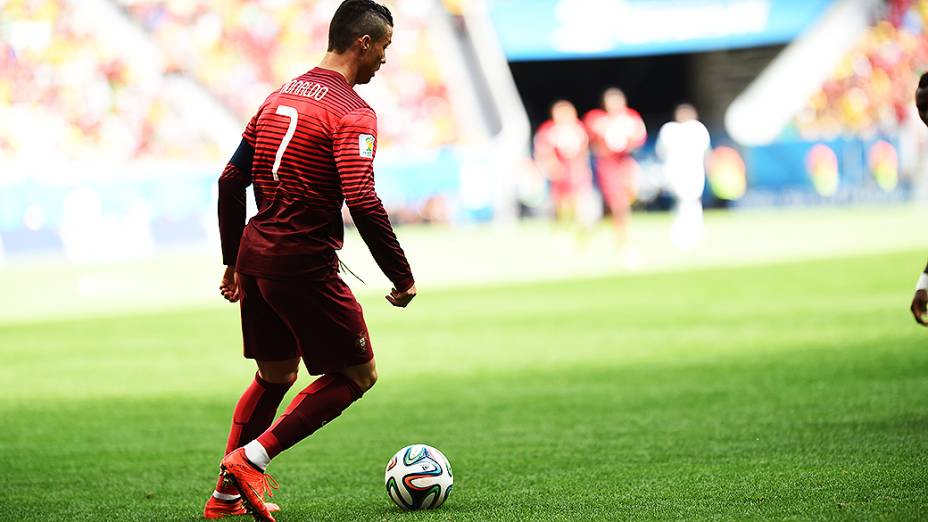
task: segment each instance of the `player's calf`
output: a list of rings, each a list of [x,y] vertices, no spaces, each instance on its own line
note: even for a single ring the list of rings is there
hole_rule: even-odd
[[[351,378],[339,373],[330,373],[319,378],[298,394],[278,420],[271,427],[258,437],[230,455],[239,455],[256,470],[263,472],[274,457],[310,435],[341,414],[343,410],[363,395],[364,389]],[[369,388],[376,379],[376,372],[362,372],[359,378],[363,378],[362,384]],[[246,494],[239,483],[238,487],[244,498]]]

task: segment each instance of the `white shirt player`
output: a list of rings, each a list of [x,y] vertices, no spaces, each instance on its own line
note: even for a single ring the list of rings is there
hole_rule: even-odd
[[[701,199],[705,183],[705,158],[710,146],[710,136],[705,126],[694,118],[687,121],[674,121],[664,124],[659,132],[656,148],[658,155],[663,161],[664,173],[671,189],[678,199],[688,201]]]
[[[675,110],[675,121],[667,123],[660,129],[656,146],[658,154],[663,161],[665,174],[671,189],[677,199],[674,218],[671,228],[671,239],[676,246],[682,249],[689,249],[702,241],[704,233],[703,214],[701,199],[705,184],[705,159],[710,147],[710,138],[706,127],[696,119],[697,114],[694,108],[687,104],[682,104]]]

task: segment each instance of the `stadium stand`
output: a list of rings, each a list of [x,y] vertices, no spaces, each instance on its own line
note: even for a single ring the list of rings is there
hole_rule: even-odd
[[[215,176],[234,147],[245,123],[272,89],[316,64],[327,47],[327,26],[338,0],[263,1],[87,0],[10,0],[0,3],[0,187],[0,259],[21,253],[62,251],[73,260],[117,255],[107,245],[122,245],[120,255],[139,256],[152,251],[153,245],[202,242],[213,235]],[[446,222],[471,209],[472,201],[459,206],[453,199],[461,182],[462,156],[484,159],[489,154],[461,150],[462,143],[477,147],[489,140],[489,132],[474,124],[477,99],[460,95],[472,92],[460,56],[441,4],[419,0],[390,1],[397,28],[388,61],[373,83],[357,88],[379,115],[378,192],[398,222]],[[99,232],[93,239],[72,222]],[[141,237],[139,246],[129,241]]]
[[[0,26],[0,65],[5,73],[0,78],[0,154],[7,160],[47,160],[49,150],[68,160],[94,160],[104,156],[111,160],[158,158],[213,158],[219,153],[219,143],[207,126],[196,120],[208,109],[198,108],[199,97],[190,97],[184,82],[166,69],[157,50],[125,24],[110,25],[115,11],[102,2],[68,2],[60,0],[15,0],[6,3]]]
[[[116,0],[153,38],[165,55],[168,69],[182,72],[196,79],[241,119],[247,119],[268,93],[284,81],[301,73],[319,61],[326,47],[328,23],[337,2],[308,0],[289,2],[231,0],[221,3],[201,1]],[[430,42],[421,2],[406,0],[392,3],[397,29],[384,72],[363,93],[379,113],[380,141],[382,147],[432,148],[453,143],[456,137],[456,126],[444,79],[438,66],[436,52]]]
[[[928,1],[895,0],[886,4],[884,17],[869,30],[854,49],[846,55],[832,75],[812,97],[793,122],[796,132],[804,139],[827,139],[839,136],[872,136],[879,133],[895,134],[911,115],[915,85],[919,76],[928,66],[928,37],[925,32],[928,21]]]
[[[69,2],[61,0],[13,0],[5,3],[0,28],[0,117],[0,154],[8,160],[42,156],[50,147],[68,159],[91,159],[104,155],[110,159],[180,159],[212,162],[226,154],[225,140],[216,136],[229,132],[230,121],[239,127],[274,87],[311,66],[324,52],[333,2],[230,2],[116,0],[117,11],[110,2]],[[455,142],[458,126],[427,30],[427,22],[413,1],[396,2],[397,34],[387,67],[374,85],[365,89],[364,95],[380,113],[381,145],[385,148],[433,148]],[[209,129],[201,109],[204,99],[227,110],[223,132]],[[111,35],[112,13],[104,32],[100,12],[123,13],[114,25],[136,37],[120,43]],[[190,92],[205,91],[190,99]]]

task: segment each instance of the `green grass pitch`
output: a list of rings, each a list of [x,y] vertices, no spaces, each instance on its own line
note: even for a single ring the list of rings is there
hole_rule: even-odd
[[[270,469],[282,486],[275,499],[283,506],[279,521],[452,520],[456,521],[696,519],[717,520],[766,519],[925,519],[928,515],[928,332],[911,321],[907,308],[922,251],[746,267],[437,291],[425,288],[408,310],[395,310],[375,295],[363,298],[381,375],[379,385],[338,419],[275,461]],[[213,486],[234,403],[254,371],[241,357],[236,309],[230,306],[130,316],[0,326],[0,520],[196,520]],[[434,512],[404,513],[392,506],[383,489],[383,469],[393,451],[418,441],[443,449],[455,468],[455,489],[446,505]]]

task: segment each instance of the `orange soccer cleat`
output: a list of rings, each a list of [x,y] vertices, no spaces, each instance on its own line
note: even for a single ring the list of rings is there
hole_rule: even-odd
[[[232,501],[222,500],[211,496],[204,507],[203,518],[211,520],[232,516],[236,516],[247,515],[248,513],[241,499],[231,500]],[[279,511],[279,506],[272,503],[264,503],[270,512],[274,512]]]
[[[270,506],[264,502],[265,493],[273,497],[272,489],[278,489],[278,483],[269,475],[262,471],[248,460],[245,454],[244,448],[238,448],[226,456],[221,462],[221,470],[224,480],[232,484],[239,490],[244,509],[249,513],[253,515],[255,519],[270,522],[276,522],[271,513]]]

